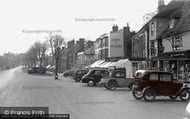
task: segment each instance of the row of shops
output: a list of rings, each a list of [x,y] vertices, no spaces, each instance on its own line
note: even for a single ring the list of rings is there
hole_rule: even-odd
[[[161,55],[157,57],[153,58],[153,66],[157,67],[160,69],[158,70],[168,71],[172,72],[174,74],[174,78],[178,79],[179,80],[186,80],[186,78],[190,77],[190,50],[185,50],[187,51],[182,51],[170,52],[164,53]]]

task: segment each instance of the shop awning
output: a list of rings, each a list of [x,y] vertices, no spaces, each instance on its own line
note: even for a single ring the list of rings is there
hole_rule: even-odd
[[[90,67],[93,68],[97,67],[105,61],[106,60],[99,60],[97,61],[95,61],[92,65],[91,63]]]
[[[103,68],[107,68],[114,62],[108,62],[101,67]]]

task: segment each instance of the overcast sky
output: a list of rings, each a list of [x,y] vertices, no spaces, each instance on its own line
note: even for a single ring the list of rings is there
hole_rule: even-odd
[[[44,41],[48,34],[49,33],[27,33],[22,31],[49,30],[61,30],[64,37],[66,37],[67,41],[74,38],[77,39],[81,37],[85,38],[89,40],[95,40],[99,36],[110,31],[113,24],[117,24],[121,28],[127,24],[127,21],[132,29],[136,31],[140,29],[144,23],[143,17],[145,14],[153,12],[157,10],[158,0],[0,0],[0,13],[1,17],[0,22],[0,54],[10,51],[10,52],[19,53],[25,52],[31,45],[33,43],[38,40]],[[97,19],[99,20],[87,21],[80,21],[86,19]],[[165,4],[167,4],[172,0],[165,0]]]

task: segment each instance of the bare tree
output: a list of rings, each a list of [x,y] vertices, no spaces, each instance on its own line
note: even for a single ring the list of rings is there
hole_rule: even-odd
[[[34,43],[34,52],[39,62],[39,66],[42,67],[43,67],[43,62],[45,58],[45,54],[48,48],[47,42],[43,42],[43,43],[38,41]]]
[[[58,79],[58,69],[59,65],[57,64],[59,64],[59,60],[61,56],[62,51],[64,50],[65,46],[64,38],[60,35],[51,35],[50,33],[49,41],[52,55],[54,59],[55,63],[55,79]]]
[[[24,60],[26,65],[27,64],[30,68],[31,67],[38,65],[36,64],[39,63],[40,68],[43,67],[43,63],[45,59],[45,55],[48,48],[48,46],[47,42],[40,42],[38,41],[34,43],[25,54]]]

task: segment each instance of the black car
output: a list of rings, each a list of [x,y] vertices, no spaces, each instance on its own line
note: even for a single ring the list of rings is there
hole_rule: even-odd
[[[45,74],[46,72],[46,68],[42,67],[31,67],[33,68],[29,68],[28,71],[29,74],[37,73],[38,74]]]
[[[69,76],[73,76],[74,72],[75,71],[70,70],[66,70],[63,74],[63,76],[68,77]]]
[[[101,81],[101,78],[106,77],[110,74],[109,73],[107,69],[91,69],[89,72],[82,77],[82,83],[87,83],[89,87],[90,86],[94,86]]]
[[[85,74],[87,74],[88,71],[86,70],[76,70],[74,74],[74,75],[73,79],[77,82],[80,82],[82,78]]]

